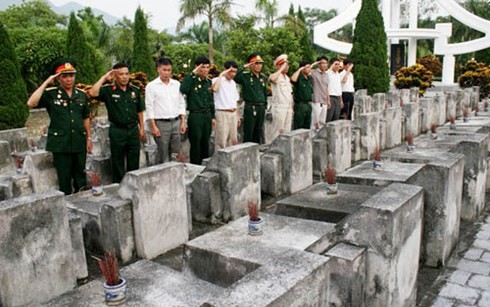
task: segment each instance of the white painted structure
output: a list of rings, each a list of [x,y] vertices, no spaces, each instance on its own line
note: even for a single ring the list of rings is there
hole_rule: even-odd
[[[443,56],[443,69],[442,84],[447,85],[453,84],[455,67],[455,55],[468,53],[484,49],[490,47],[490,21],[472,14],[464,9],[454,0],[435,0],[439,6],[460,22],[485,34],[485,36],[481,38],[466,42],[450,44],[449,39],[452,34],[452,23],[444,23],[436,24],[435,29],[423,29],[417,27],[418,13],[418,0],[410,0],[409,19],[409,28],[400,28],[400,0],[382,0],[382,12],[386,31],[388,39],[388,48],[393,43],[398,43],[399,38],[408,40],[408,65],[416,64],[417,39],[434,39],[434,54]],[[337,16],[322,24],[315,26],[314,31],[314,43],[324,48],[343,54],[349,54],[352,48],[352,44],[338,41],[329,37],[329,34],[341,28],[345,25],[354,21],[361,8],[362,0],[355,0],[347,9]]]

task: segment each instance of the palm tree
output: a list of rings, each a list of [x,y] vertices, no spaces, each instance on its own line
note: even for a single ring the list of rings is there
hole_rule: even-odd
[[[264,14],[264,18],[266,25],[266,27],[272,28],[274,26],[275,18],[277,17],[278,11],[278,5],[277,0],[256,0],[256,9],[261,10]]]
[[[209,43],[209,59],[212,64],[214,61],[214,42],[213,38],[214,30],[213,32],[214,21],[224,24],[228,24],[231,19],[230,13],[231,7],[234,3],[230,0],[181,0],[180,7],[180,11],[182,15],[179,20],[177,26],[177,31],[181,30],[187,20],[195,18],[199,16],[206,16],[209,27],[208,29]]]

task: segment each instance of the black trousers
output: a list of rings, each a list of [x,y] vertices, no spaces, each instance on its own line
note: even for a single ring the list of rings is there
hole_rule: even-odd
[[[347,114],[347,119],[351,120],[352,118],[352,114],[354,103],[354,93],[352,92],[343,92],[342,95],[344,106],[341,111],[342,117],[346,115],[343,114]]]

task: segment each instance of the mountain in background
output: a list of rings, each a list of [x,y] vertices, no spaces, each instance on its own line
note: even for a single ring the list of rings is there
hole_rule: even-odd
[[[75,2],[69,2],[61,6],[57,6],[47,0],[47,2],[55,13],[69,16],[70,12],[72,11],[76,12],[80,10],[84,9],[85,6]],[[95,8],[91,8],[95,16],[102,15],[104,20],[108,25],[112,25],[116,24],[119,18],[113,16],[101,10]],[[0,0],[0,11],[6,9],[10,6],[15,5],[21,5],[23,0]]]

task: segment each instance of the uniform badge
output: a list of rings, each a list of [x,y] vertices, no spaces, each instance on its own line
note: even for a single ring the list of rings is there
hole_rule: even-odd
[[[60,93],[59,95],[58,93],[57,98],[60,99],[61,97]]]
[[[201,88],[201,84],[198,84],[198,88]]]
[[[65,100],[63,100],[63,106],[66,107],[67,105],[67,101]]]
[[[196,86],[195,89],[196,93],[198,90],[198,88]]]
[[[132,99],[136,98],[136,96],[135,92],[131,92],[131,97]]]
[[[117,88],[116,85],[113,85],[112,89],[114,92]]]

